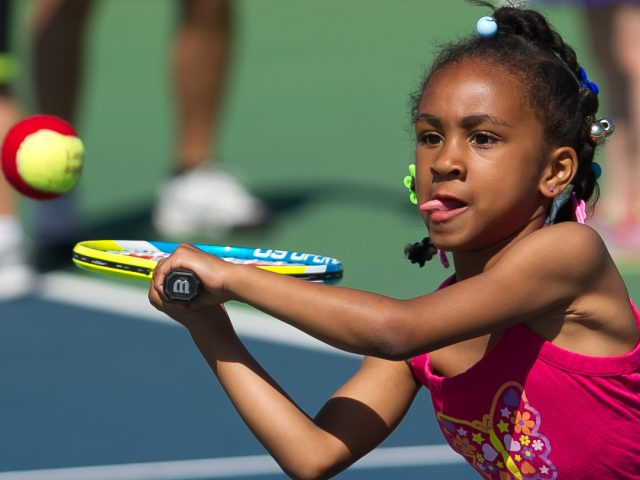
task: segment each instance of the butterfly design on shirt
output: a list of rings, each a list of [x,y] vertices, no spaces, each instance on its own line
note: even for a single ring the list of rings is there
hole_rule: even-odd
[[[551,448],[549,441],[539,430],[541,423],[540,414],[529,403],[522,386],[514,381],[503,384],[494,397],[490,412],[480,420],[469,421],[454,418],[440,413],[436,415],[442,431],[449,444],[459,453],[479,472],[487,479],[496,480],[553,480],[557,478],[557,470],[548,458]]]

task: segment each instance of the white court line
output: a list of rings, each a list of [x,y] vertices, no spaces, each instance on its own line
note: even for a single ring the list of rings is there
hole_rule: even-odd
[[[129,284],[119,284],[115,282],[102,280],[81,274],[74,274],[63,272],[53,272],[41,276],[38,291],[38,297],[51,301],[126,316],[137,319],[157,322],[173,326],[180,325],[151,306],[147,298],[146,289],[133,286]],[[226,305],[235,329],[241,337],[262,340],[302,348],[351,357],[356,359],[361,357],[332,347],[282,322],[276,320],[263,313],[245,306],[231,303]]]
[[[283,472],[275,461],[267,455],[233,457],[174,461],[124,464],[5,472],[0,472],[0,480],[190,480],[229,477],[241,477],[277,474]],[[456,464],[465,463],[462,458],[445,445],[428,445],[422,446],[378,448],[351,466],[349,470],[394,467],[411,467]]]
[[[281,469],[269,455],[257,455],[208,459],[110,465],[4,472],[0,472],[0,480],[185,480],[211,478],[268,475],[280,473]],[[87,276],[62,272],[54,272],[41,276],[37,296],[46,300],[120,315],[140,320],[156,322],[175,327],[179,325],[152,307],[148,302],[145,289],[98,279]],[[284,323],[277,321],[263,313],[240,305],[231,304],[227,307],[238,334],[245,337],[338,355],[343,355],[356,359],[360,357],[329,346]],[[406,447],[378,448],[353,465],[349,469],[422,466],[464,463],[464,459],[455,453],[446,445],[426,445]]]

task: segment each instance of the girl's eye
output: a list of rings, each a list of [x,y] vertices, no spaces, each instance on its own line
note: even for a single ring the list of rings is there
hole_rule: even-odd
[[[419,143],[425,144],[428,145],[436,145],[442,142],[442,136],[432,132],[426,132],[424,133],[419,135],[418,139]]]
[[[497,143],[497,139],[495,136],[485,133],[477,133],[472,136],[471,141],[473,143],[480,146],[488,146]]]

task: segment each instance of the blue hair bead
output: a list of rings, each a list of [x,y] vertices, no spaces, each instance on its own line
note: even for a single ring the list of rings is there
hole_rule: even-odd
[[[487,38],[492,37],[496,35],[498,31],[498,27],[497,23],[493,17],[485,16],[480,18],[477,22],[476,27],[477,33],[482,37]]]
[[[592,162],[591,167],[596,179],[600,178],[600,177],[602,174],[602,170],[601,166],[597,163],[596,162]]]
[[[594,82],[590,81],[587,76],[585,69],[581,66],[579,69],[580,76],[579,83],[581,87],[588,88],[595,94],[598,95],[599,93],[599,89],[598,85]]]

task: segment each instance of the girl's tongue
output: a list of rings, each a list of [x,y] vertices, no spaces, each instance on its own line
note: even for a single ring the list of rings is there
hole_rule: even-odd
[[[420,211],[428,213],[448,211],[458,209],[467,205],[457,199],[449,198],[440,198],[428,201],[419,206]]]

